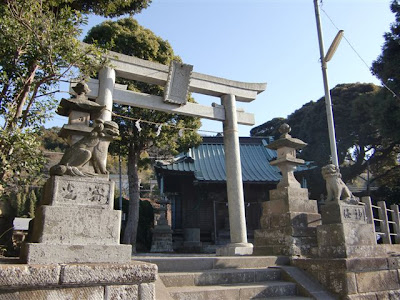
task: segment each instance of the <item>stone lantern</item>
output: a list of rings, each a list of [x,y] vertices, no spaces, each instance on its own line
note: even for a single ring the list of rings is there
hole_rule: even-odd
[[[277,159],[270,162],[270,164],[279,168],[282,174],[282,178],[278,184],[276,189],[270,191],[269,201],[263,203],[263,213],[260,220],[260,229],[255,231],[255,244],[254,253],[258,255],[271,255],[306,256],[311,255],[313,251],[317,251],[316,226],[320,225],[320,214],[318,214],[317,201],[308,199],[308,190],[300,185],[294,176],[294,169],[305,162],[303,160],[296,158],[296,150],[301,149],[306,146],[306,143],[289,135],[290,129],[289,124],[283,124],[279,129],[282,137],[266,146],[270,149],[277,150]]]
[[[300,188],[301,186],[294,176],[294,171],[298,165],[304,164],[304,160],[296,158],[296,150],[301,149],[307,145],[306,143],[298,139],[292,137],[288,133],[292,130],[288,124],[282,124],[278,131],[282,134],[280,139],[277,140],[268,145],[267,144],[267,148],[277,151],[277,159],[269,163],[273,166],[277,166],[280,170],[282,174],[282,178],[277,187],[278,189],[287,187]]]
[[[66,139],[69,145],[73,145],[83,137],[89,135],[93,128],[90,125],[90,120],[94,120],[98,118],[100,114],[106,107],[88,99],[87,94],[91,91],[85,82],[79,82],[73,89],[76,95],[69,99],[61,99],[60,103],[56,112],[59,115],[68,117],[68,124],[64,125],[59,134],[59,136]]]
[[[158,209],[160,216],[158,220],[156,225],[153,230],[152,244],[150,252],[160,253],[167,252],[173,252],[172,235],[172,230],[168,223],[166,216],[168,200],[167,197],[161,197],[161,199],[156,202],[160,205]]]

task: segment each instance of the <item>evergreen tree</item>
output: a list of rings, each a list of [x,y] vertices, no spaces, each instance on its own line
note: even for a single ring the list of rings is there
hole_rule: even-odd
[[[375,75],[384,83],[390,87],[398,96],[400,92],[400,22],[400,5],[397,0],[393,0],[390,7],[391,11],[395,14],[395,22],[391,24],[390,31],[385,33],[384,36],[385,41],[382,47],[382,52],[378,58],[373,62],[372,66],[372,70]],[[400,101],[400,99],[396,100]]]
[[[28,205],[27,214],[30,218],[34,218],[35,214],[35,211],[37,202],[37,198],[34,190],[33,189],[30,191]]]
[[[331,90],[339,161],[341,165],[341,171],[344,181],[348,182],[364,172],[369,166],[374,176],[373,180],[378,181],[387,185],[391,182],[400,182],[399,169],[396,160],[400,152],[400,129],[391,127],[391,131],[386,128],[391,125],[385,123],[390,120],[396,112],[394,106],[390,112],[390,108],[394,97],[389,97],[384,88],[371,84],[340,84]],[[325,187],[319,169],[330,162],[330,148],[324,101],[323,97],[316,101],[308,102],[285,119],[275,118],[255,128],[250,132],[254,136],[276,135],[276,128],[285,121],[292,127],[291,135],[304,141],[308,144],[298,155],[307,161],[313,161],[318,168],[310,171],[308,177],[313,198],[318,200]]]
[[[107,1],[48,0],[27,0],[21,1],[5,0],[0,2],[0,188],[0,200],[4,206],[12,206],[16,203],[10,203],[12,194],[19,194],[24,186],[34,183],[38,178],[45,161],[40,149],[40,144],[37,140],[38,127],[51,117],[51,113],[56,106],[54,95],[58,88],[58,83],[61,78],[77,77],[76,69],[83,75],[89,75],[96,71],[102,62],[98,60],[99,51],[94,47],[82,49],[78,39],[81,33],[81,27],[87,20],[81,13],[93,13],[105,16],[118,16],[128,13],[132,14],[139,11],[147,6],[150,0],[128,0],[124,1],[116,0]],[[0,236],[12,226],[13,217],[9,217],[7,222],[0,225]]]

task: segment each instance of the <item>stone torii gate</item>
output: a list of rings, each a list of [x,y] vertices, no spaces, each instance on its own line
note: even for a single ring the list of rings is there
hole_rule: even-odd
[[[253,253],[253,245],[247,241],[247,235],[245,215],[243,187],[237,124],[254,125],[254,115],[236,108],[236,101],[249,102],[255,99],[258,94],[265,90],[267,83],[245,83],[193,72],[192,66],[175,62],[168,66],[113,52],[109,52],[108,57],[112,67],[104,67],[99,74],[99,80],[91,79],[88,84],[91,91],[87,96],[92,99],[96,99],[96,103],[107,106],[100,118],[106,121],[111,120],[111,113],[113,101],[120,104],[209,119],[223,122],[223,132],[225,156],[230,232],[231,243],[224,247],[217,250],[217,255],[249,255]],[[115,84],[116,76],[123,78],[164,86],[164,97],[128,91],[125,86]],[[186,102],[188,91],[221,98],[221,105],[213,103],[212,106],[207,106]]]

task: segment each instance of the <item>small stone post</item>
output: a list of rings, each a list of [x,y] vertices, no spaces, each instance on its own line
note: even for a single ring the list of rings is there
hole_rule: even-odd
[[[306,143],[289,135],[290,129],[289,125],[283,124],[280,128],[281,138],[266,146],[277,151],[277,158],[269,164],[276,166],[281,170],[282,178],[278,184],[276,189],[270,191],[270,201],[263,202],[263,213],[260,221],[261,229],[255,231],[255,254],[266,255],[310,255],[317,245],[316,240],[316,226],[320,224],[320,215],[318,214],[317,201],[308,199],[308,190],[300,186],[293,173],[297,165],[304,164],[303,160],[296,158],[296,150],[305,147]]]
[[[230,230],[231,243],[224,247],[217,249],[217,255],[251,255],[253,251],[253,245],[247,241],[247,233],[245,215],[244,200],[242,176],[238,131],[237,123],[236,104],[235,95],[224,95],[222,98],[222,103],[225,109],[225,120],[223,124],[226,176]]]

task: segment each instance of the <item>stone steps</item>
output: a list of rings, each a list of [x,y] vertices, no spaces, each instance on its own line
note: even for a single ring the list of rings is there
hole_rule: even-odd
[[[232,269],[210,270],[206,272],[194,272],[172,273],[160,273],[160,277],[166,287],[195,286],[217,285],[241,283],[249,283],[269,281],[277,280],[281,279],[281,271],[278,269],[265,268],[261,269]]]
[[[178,255],[166,255],[161,256],[139,255],[134,256],[133,259],[152,263],[157,265],[160,273],[167,272],[188,272],[218,269],[224,269],[231,268],[235,269],[242,268],[259,268],[280,265],[289,265],[289,258],[285,256],[229,256],[229,257],[210,255]]]
[[[160,282],[162,282],[162,292],[157,294],[157,299],[163,299],[186,300],[193,299],[200,300],[225,299],[229,300],[240,299],[294,299],[298,300],[309,299],[313,299],[298,296],[299,287],[296,283],[284,280],[283,271],[277,266],[289,265],[289,258],[281,256],[257,256],[223,257],[209,256],[205,255],[201,256],[182,256],[178,257],[171,255],[157,257],[153,256],[142,257],[136,257],[135,259],[158,264]],[[167,293],[169,297],[165,297]]]
[[[223,285],[196,286],[176,287],[167,288],[171,296],[174,300],[201,299],[214,300],[253,299],[271,297],[277,297],[292,296],[292,297],[296,295],[296,284],[294,283],[278,281],[266,281],[268,282],[245,283],[239,283]]]
[[[259,298],[255,298],[258,300],[308,300],[313,299],[313,298],[298,296],[279,296],[281,297],[277,297]],[[320,299],[323,300],[323,298]]]

